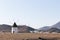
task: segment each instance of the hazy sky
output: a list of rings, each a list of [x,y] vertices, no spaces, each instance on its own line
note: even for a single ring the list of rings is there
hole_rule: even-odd
[[[0,24],[13,24],[14,20],[18,25],[28,25],[34,28],[38,28],[48,25],[46,26],[50,26],[60,21],[60,0],[0,0]]]

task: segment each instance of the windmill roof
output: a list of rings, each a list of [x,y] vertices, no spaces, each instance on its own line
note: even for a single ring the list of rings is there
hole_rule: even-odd
[[[13,27],[17,27],[17,25],[14,21]]]

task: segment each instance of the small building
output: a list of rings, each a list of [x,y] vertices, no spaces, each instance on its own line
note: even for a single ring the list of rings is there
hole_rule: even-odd
[[[14,33],[18,33],[18,27],[16,23],[14,21],[14,24],[13,24],[11,32]]]

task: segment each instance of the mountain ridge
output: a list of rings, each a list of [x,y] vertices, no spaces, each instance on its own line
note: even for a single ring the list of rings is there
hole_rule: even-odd
[[[18,27],[19,33],[23,33],[28,32],[35,30],[35,29],[29,26],[23,25],[18,25]],[[11,25],[3,24],[1,25],[0,26],[0,32],[11,32],[12,25],[11,27]]]
[[[60,22],[57,22],[57,23],[51,26],[45,26],[39,29],[39,31],[48,32],[60,32]]]

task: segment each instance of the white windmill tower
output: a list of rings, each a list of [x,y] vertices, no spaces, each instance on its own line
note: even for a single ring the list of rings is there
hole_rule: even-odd
[[[13,24],[11,32],[14,33],[18,33],[18,27],[16,23],[14,21],[14,24]]]

